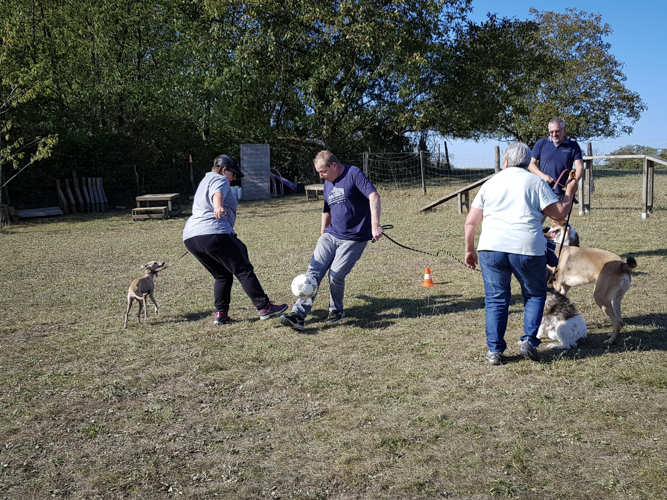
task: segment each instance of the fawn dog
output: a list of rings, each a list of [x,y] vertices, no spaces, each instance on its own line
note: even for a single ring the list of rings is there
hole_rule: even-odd
[[[155,305],[154,313],[158,314],[158,305],[155,300],[153,295],[154,291],[154,283],[153,279],[157,274],[158,269],[164,266],[164,262],[151,261],[140,267],[145,270],[145,275],[132,281],[127,294],[127,309],[125,315],[124,328],[127,328],[128,317],[133,301],[136,299],[139,305],[139,310],[137,316],[140,323],[141,310],[144,309],[145,320],[147,317],[147,305],[146,301],[147,295]]]
[[[570,223],[568,223],[566,228],[566,220],[553,220],[550,228],[545,230],[545,236],[553,241],[558,245],[560,245],[563,239],[563,234],[565,234],[565,241],[562,246],[580,246],[579,236]]]
[[[637,261],[632,257],[628,257],[627,262],[623,261],[621,257],[613,253],[601,249],[570,246],[567,239],[561,249],[553,283],[555,290],[565,295],[572,287],[589,284],[595,284],[594,293],[594,301],[612,321],[613,329],[605,343],[610,344],[614,342],[623,325],[621,314],[621,302],[631,285],[631,270],[637,268]],[[559,242],[565,229],[563,224],[561,228],[561,234],[554,238]]]

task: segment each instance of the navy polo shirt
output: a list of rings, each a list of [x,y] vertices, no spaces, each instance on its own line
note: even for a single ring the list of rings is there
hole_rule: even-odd
[[[574,161],[583,159],[581,149],[576,141],[565,138],[564,142],[557,146],[548,138],[544,138],[537,141],[532,150],[532,158],[539,160],[539,167],[541,171],[556,180],[560,177],[563,171],[568,171],[561,178],[560,184],[565,184],[569,172],[572,168]],[[561,186],[555,186],[554,191],[557,195],[565,191]]]

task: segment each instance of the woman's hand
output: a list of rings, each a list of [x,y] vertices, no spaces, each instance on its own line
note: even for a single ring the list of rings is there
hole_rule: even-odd
[[[217,192],[212,196],[212,201],[214,208],[214,215],[216,219],[220,219],[222,216],[226,216],[226,212],[224,208],[224,199],[221,192]]]
[[[473,251],[467,251],[465,254],[465,262],[466,266],[473,270],[476,269],[476,264],[478,264],[478,258],[475,250],[471,250]]]
[[[216,219],[220,219],[222,215],[223,216],[226,216],[226,212],[223,206],[218,206],[214,208],[214,214],[216,218]]]

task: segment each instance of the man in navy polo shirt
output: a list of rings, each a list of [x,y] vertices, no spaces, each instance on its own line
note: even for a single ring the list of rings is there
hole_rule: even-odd
[[[345,316],[343,305],[345,278],[361,256],[369,240],[377,240],[382,236],[383,232],[380,222],[381,207],[379,194],[373,185],[358,167],[341,164],[331,151],[320,151],[314,160],[314,166],[320,177],[324,180],[324,203],[321,222],[321,234],[308,267],[306,274],[315,277],[319,286],[325,274],[329,272],[330,305],[327,323],[339,323]],[[301,332],[304,328],[304,320],[312,308],[314,298],[299,299],[294,305],[290,314],[283,315],[279,318],[280,324]]]
[[[554,189],[555,193],[561,200],[565,192],[564,187],[568,179],[569,174],[574,164],[577,183],[583,174],[583,159],[580,146],[575,141],[565,137],[565,121],[560,118],[553,118],[548,122],[549,138],[544,138],[537,141],[532,150],[532,158],[528,170],[544,179]]]

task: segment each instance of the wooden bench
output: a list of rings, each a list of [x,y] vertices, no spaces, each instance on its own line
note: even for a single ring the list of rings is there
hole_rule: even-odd
[[[306,201],[310,201],[311,192],[315,199],[315,200],[319,199],[318,197],[318,193],[323,193],[324,188],[324,184],[311,184],[304,187],[306,196]]]
[[[149,194],[138,196],[136,198],[137,208],[161,208],[166,203],[169,217],[180,214],[181,212],[180,201],[180,197],[179,193],[168,193],[166,194]]]
[[[150,219],[164,219],[169,218],[169,207],[165,206],[160,207],[150,207],[132,208],[132,216],[133,220]]]

